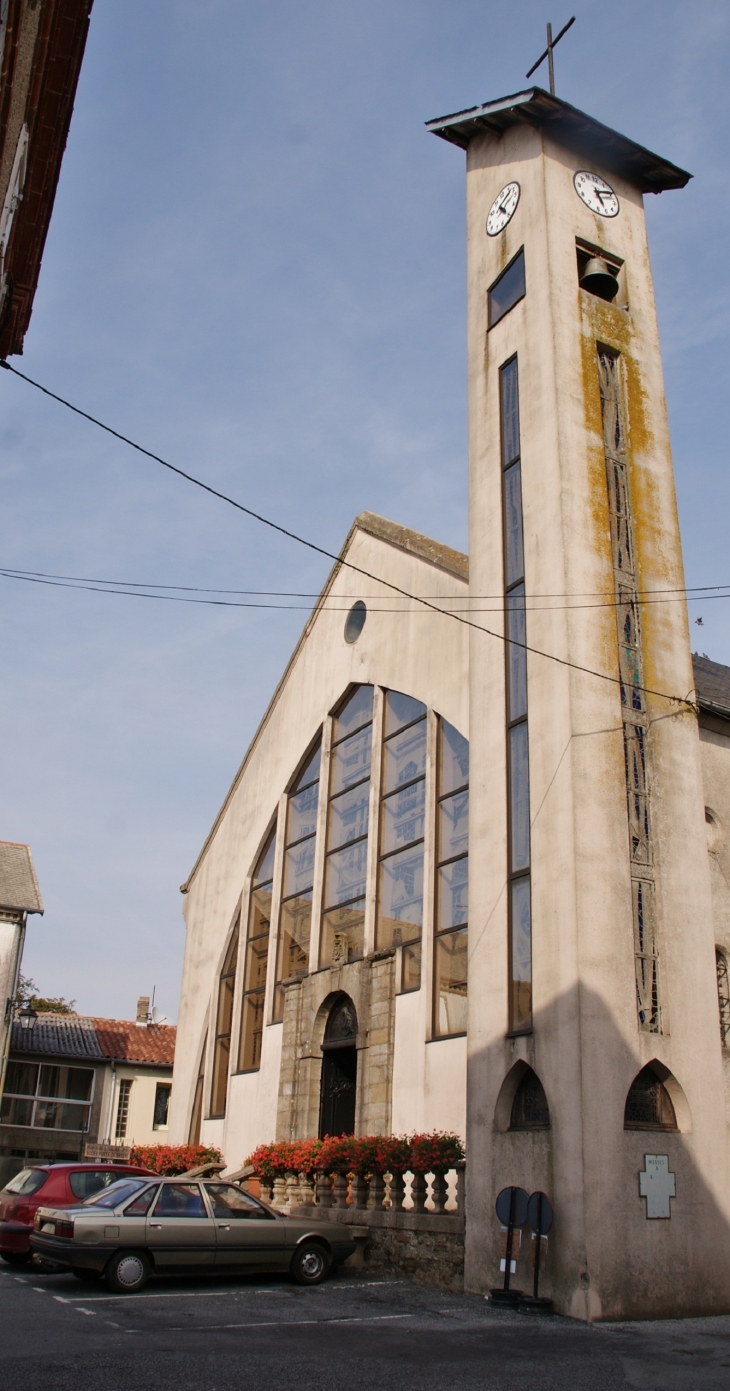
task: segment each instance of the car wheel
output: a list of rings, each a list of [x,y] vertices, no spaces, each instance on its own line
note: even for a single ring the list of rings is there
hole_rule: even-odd
[[[26,1252],[0,1252],[0,1255],[5,1262],[11,1265],[18,1267],[28,1265],[31,1260],[31,1251]]]
[[[306,1241],[297,1248],[290,1266],[290,1274],[297,1283],[305,1285],[315,1285],[324,1280],[329,1271],[331,1260],[328,1252],[319,1242],[311,1241]]]
[[[102,1279],[102,1272],[90,1269],[72,1268],[71,1273],[76,1278],[81,1281],[88,1282],[98,1281]]]
[[[112,1257],[106,1267],[105,1274],[106,1283],[116,1293],[135,1293],[141,1290],[147,1282],[150,1269],[148,1260],[143,1252],[131,1251],[121,1251]]]

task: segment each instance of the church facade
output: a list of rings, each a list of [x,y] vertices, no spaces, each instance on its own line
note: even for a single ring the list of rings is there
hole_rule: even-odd
[[[726,1311],[730,1306],[730,1177],[725,1079],[730,1027],[726,958],[730,944],[730,671],[690,653],[680,541],[643,202],[644,195],[683,187],[689,175],[538,88],[430,123],[430,130],[466,150],[470,521],[470,558],[369,513],[357,518],[184,890],[187,937],[170,1124],[172,1135],[218,1144],[234,1167],[261,1141],[333,1133],[455,1129],[467,1140],[466,1285],[484,1291],[496,1282],[499,1259],[495,1196],[508,1183],[548,1192],[555,1206],[549,1279],[559,1310],[584,1319]]]

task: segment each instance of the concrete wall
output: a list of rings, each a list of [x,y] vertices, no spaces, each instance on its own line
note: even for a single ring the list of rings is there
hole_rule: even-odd
[[[712,892],[715,944],[723,953],[730,967],[730,722],[702,712],[700,719],[700,744],[705,804],[705,826]],[[730,1048],[726,1045],[722,1050],[726,1116],[730,1126]]]
[[[23,921],[0,918],[0,1095],[1,1097],[5,1062],[13,1014],[13,1003],[17,989],[24,939],[25,928]]]
[[[548,599],[527,617],[527,643],[598,677],[528,652],[532,857],[534,1029],[528,1037],[508,1038],[507,961],[505,695],[502,645],[475,632],[471,639],[471,836],[470,953],[467,1286],[482,1291],[493,1281],[498,1239],[492,1214],[498,1188],[518,1180],[517,1135],[495,1145],[495,1109],[501,1086],[516,1059],[529,1061],[545,1086],[552,1117],[555,1289],[560,1308],[584,1319],[729,1308],[727,1138],[716,1107],[723,1086],[719,1053],[712,916],[696,716],[680,699],[694,687],[684,606],[648,605],[643,613],[644,684],[679,700],[648,696],[652,746],[654,860],[664,1026],[660,1036],[641,1032],[637,1021],[630,863],[619,690],[599,675],[618,676],[613,574],[596,350],[597,340],[621,351],[626,377],[632,495],[639,589],[665,589],[684,584],[652,283],[641,195],[623,180],[609,175],[621,202],[621,214],[610,222],[589,212],[573,191],[573,172],[586,163],[525,126],[474,137],[467,154],[467,208],[470,449],[470,581],[473,595],[499,594],[503,588],[498,367],[517,351],[519,359],[526,584],[528,596],[575,596],[576,608]],[[655,1056],[676,1076],[688,1099],[692,1133],[638,1138],[623,1129],[624,1100],[635,1073]],[[629,307],[626,311],[596,299],[577,286],[576,235],[624,258]],[[637,1195],[642,1142],[646,1152],[659,1148],[677,1165],[677,1199],[670,1222],[648,1221]],[[487,289],[521,246],[525,247],[527,296],[489,333],[486,324]],[[514,178],[521,182],[521,203],[505,231],[491,240],[485,234],[486,213],[501,187]],[[595,608],[589,596],[606,596],[606,608]]]

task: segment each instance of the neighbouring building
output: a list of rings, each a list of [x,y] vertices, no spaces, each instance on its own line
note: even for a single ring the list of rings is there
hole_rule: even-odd
[[[176,1027],[149,1022],[148,997],[140,997],[136,1022],[65,1014],[39,1013],[29,1028],[14,1022],[0,1117],[0,1186],[28,1161],[65,1162],[83,1158],[86,1146],[100,1142],[115,1147],[166,1142]]]
[[[0,1001],[2,1005],[2,1017],[0,1021],[0,1098],[3,1090],[3,1080],[20,972],[28,915],[43,914],[43,906],[29,845],[0,841]]]
[[[28,327],[75,98],[93,0],[0,0],[0,358],[22,353],[24,337]]]
[[[187,933],[171,1119],[174,1140],[204,1138],[237,1167],[259,1141],[326,1133],[455,1129],[467,1138],[466,1287],[484,1292],[498,1280],[500,1234],[494,1198],[506,1184],[548,1192],[556,1208],[545,1281],[560,1311],[585,1320],[725,1312],[730,1309],[730,1176],[728,1148],[730,885],[730,669],[692,655],[643,196],[684,187],[690,175],[538,87],[431,123],[428,129],[466,151],[470,558],[367,512],[357,518],[183,890]]]

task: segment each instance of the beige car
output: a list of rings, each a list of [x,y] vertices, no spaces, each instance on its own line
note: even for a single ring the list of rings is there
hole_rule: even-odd
[[[40,1206],[36,1212],[31,1250],[83,1280],[105,1279],[111,1289],[119,1293],[140,1291],[151,1275],[261,1271],[287,1271],[299,1284],[316,1284],[325,1278],[331,1266],[345,1260],[357,1247],[340,1223],[282,1215],[235,1185],[219,1179],[188,1179],[184,1177],[165,1179],[124,1178],[78,1206],[61,1209]]]

